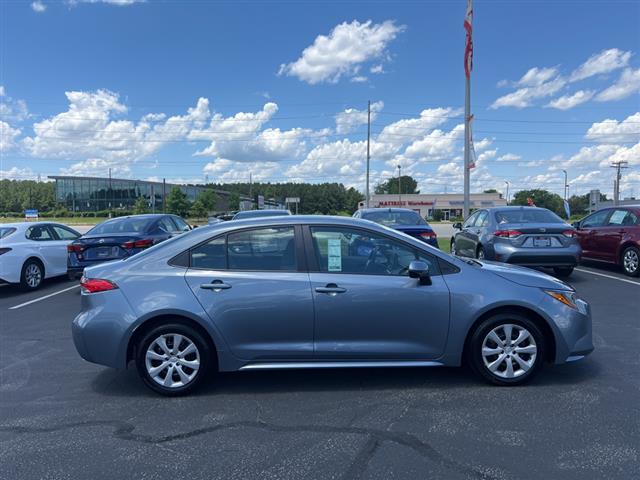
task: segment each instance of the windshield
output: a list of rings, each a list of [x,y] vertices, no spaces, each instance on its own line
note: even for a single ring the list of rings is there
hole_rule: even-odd
[[[511,223],[565,223],[562,219],[552,212],[544,209],[516,209],[512,210],[496,211],[495,217],[498,224]]]
[[[107,221],[96,226],[87,233],[88,235],[105,234],[130,233],[140,233],[145,231],[147,227],[153,220],[149,218],[121,218]]]
[[[427,222],[415,212],[405,211],[394,211],[382,210],[380,211],[363,213],[362,218],[368,220],[387,226],[392,225],[427,225]]]
[[[16,228],[10,227],[0,227],[0,239],[4,238],[10,235],[16,231]]]

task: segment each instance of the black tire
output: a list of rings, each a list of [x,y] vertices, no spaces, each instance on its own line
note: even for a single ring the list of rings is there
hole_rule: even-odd
[[[477,247],[476,254],[476,258],[482,260],[486,260],[484,248],[480,245]]]
[[[574,267],[554,267],[553,269],[556,276],[561,277],[569,277],[572,273],[574,269]]]
[[[513,386],[520,385],[529,381],[539,372],[544,362],[546,345],[543,334],[535,323],[525,316],[516,312],[512,313],[502,313],[491,316],[478,325],[470,338],[467,351],[467,361],[475,372],[483,379],[492,384],[502,386]],[[483,343],[492,330],[508,323],[516,327],[512,331],[512,335],[518,334],[517,329],[522,328],[529,332],[535,343],[536,352],[535,356],[523,353],[517,355],[526,362],[531,362],[529,369],[525,371],[511,356],[504,358],[498,365],[499,369],[494,374],[488,367],[482,354]],[[506,378],[507,372],[507,361],[511,362],[513,368],[517,375],[511,378]],[[488,358],[488,364],[495,362],[503,353]],[[529,347],[533,344],[528,339],[521,342],[520,346]],[[487,346],[491,349],[489,340]]]
[[[455,240],[453,239],[451,239],[450,246],[450,254],[452,255],[456,255],[455,250]]]
[[[21,289],[25,291],[32,291],[41,287],[45,273],[43,264],[37,259],[31,258],[26,261],[23,266],[21,271],[20,284]]]
[[[138,373],[147,387],[160,394],[167,396],[179,396],[188,394],[198,387],[207,376],[213,361],[212,356],[212,349],[209,343],[198,331],[187,325],[179,323],[168,323],[153,328],[143,336],[136,346],[136,365]],[[197,357],[190,354],[184,358],[190,362],[199,357],[199,367],[190,381],[184,385],[171,387],[162,385],[152,378],[146,366],[146,354],[152,343],[163,335],[171,335],[178,334],[194,344],[197,349]],[[179,379],[177,369],[181,359],[177,358],[174,363],[170,363],[173,373],[172,378]],[[167,360],[151,360],[153,366],[158,366],[178,356],[172,354],[171,358]],[[194,369],[182,366],[182,371],[189,374],[194,373]],[[168,367],[158,372],[166,377],[169,372]],[[173,347],[169,339],[164,345]],[[184,341],[180,344],[185,345]]]
[[[623,272],[627,275],[631,277],[636,277],[640,275],[640,251],[637,247],[629,246],[624,249],[621,255],[621,264]]]

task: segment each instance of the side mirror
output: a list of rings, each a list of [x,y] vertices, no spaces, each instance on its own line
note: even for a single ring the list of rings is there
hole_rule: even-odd
[[[429,272],[429,267],[425,262],[417,260],[413,260],[410,264],[408,269],[410,278],[418,278],[421,285],[430,285],[432,284]]]
[[[457,229],[461,230],[462,228],[462,224],[461,222],[457,222],[453,224],[453,228],[456,229]]]

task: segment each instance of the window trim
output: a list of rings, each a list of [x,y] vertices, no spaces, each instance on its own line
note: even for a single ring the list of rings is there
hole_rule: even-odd
[[[300,273],[305,273],[308,271],[304,249],[301,229],[301,225],[295,224],[277,224],[279,225],[259,226],[254,226],[231,230],[226,231],[210,237],[203,241],[176,255],[169,261],[169,265],[185,268],[183,265],[177,265],[170,263],[177,259],[186,252],[188,256],[188,264],[186,268],[201,271],[241,272]],[[269,228],[292,228],[294,232],[294,241],[296,264],[296,269],[291,270],[251,269],[253,270],[233,269],[229,268],[228,255],[228,235],[247,231],[268,229]],[[192,266],[192,251],[220,237],[224,237],[225,241],[225,268],[221,269],[216,269],[197,267]]]
[[[339,272],[330,272],[321,270],[318,261],[311,228],[323,228],[346,229],[359,230],[371,234],[375,234],[401,244],[408,249],[418,253],[433,258],[432,262],[438,269],[437,273],[430,272],[430,276],[443,276],[442,269],[440,262],[443,261],[440,257],[429,252],[422,250],[415,246],[387,234],[357,226],[345,225],[346,226],[331,224],[304,224],[303,228],[304,244],[307,255],[307,263],[309,266],[308,272],[313,273],[347,275],[376,276],[409,278],[408,275],[396,275],[377,273]]]

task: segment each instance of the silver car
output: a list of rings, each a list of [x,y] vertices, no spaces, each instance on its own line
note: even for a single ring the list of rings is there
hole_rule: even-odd
[[[574,228],[552,212],[543,208],[518,206],[483,209],[476,211],[462,224],[453,224],[458,230],[451,239],[451,251],[454,255],[497,261],[531,267],[552,267],[557,276],[565,277],[570,275],[580,260],[582,251]]]
[[[464,362],[490,383],[515,386],[532,378],[545,362],[558,364],[582,358],[593,350],[590,308],[569,285],[538,271],[453,257],[403,233],[367,221],[342,217],[292,216],[226,222],[193,230],[124,260],[87,268],[82,282],[82,307],[72,326],[74,344],[83,359],[122,370],[133,362],[146,386],[164,395],[186,394],[203,381],[208,372],[303,368],[459,366]]]

